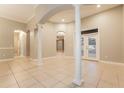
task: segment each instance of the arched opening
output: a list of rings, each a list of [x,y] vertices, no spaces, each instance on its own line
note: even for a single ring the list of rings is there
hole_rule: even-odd
[[[57,43],[57,50],[62,51],[64,51],[64,44],[66,47],[66,52],[65,52],[63,57],[59,57],[61,58],[58,60],[63,60],[64,57],[67,56],[74,56],[74,54],[76,54],[75,57],[75,75],[73,83],[80,85],[82,81],[80,80],[82,79],[81,72],[82,71],[81,68],[81,48],[80,44],[81,46],[80,38],[81,40],[80,26],[81,22],[80,21],[80,7],[79,5],[75,5],[75,9],[71,9],[71,12],[69,13],[68,12],[64,14],[64,15],[63,14],[64,18],[59,19],[59,22],[53,22],[49,19],[52,18],[54,16],[56,19],[56,13],[61,12],[56,8],[58,12],[55,12],[56,10],[52,11],[46,15],[45,16],[44,18],[40,19],[43,21],[40,23],[45,23],[43,24],[42,25],[42,30],[40,26],[38,26],[38,44],[40,44],[41,46],[40,36],[41,38],[41,32],[43,32],[42,38],[44,39],[42,44],[43,44],[43,56],[47,57],[50,56],[56,56],[57,52],[56,51],[56,44]],[[42,63],[41,62],[41,54],[38,50],[38,62]],[[69,14],[71,14],[72,16],[71,20],[66,19],[66,16],[64,16]],[[59,31],[62,31],[69,32],[65,34],[65,33]],[[73,22],[71,26],[68,24],[71,22]],[[59,38],[56,38],[56,34],[57,31],[58,37]],[[56,40],[56,39],[59,40],[56,43]],[[40,46],[39,48],[38,46],[39,50],[41,50]],[[44,22],[42,19],[46,20]],[[65,40],[63,39],[66,38]],[[74,48],[72,47],[75,47],[75,49]],[[47,16],[48,14],[48,18]],[[75,32],[75,36],[74,34]],[[73,41],[74,39],[74,43]],[[75,46],[74,44],[75,42]],[[71,46],[71,50],[70,48]],[[73,51],[75,50],[75,52]],[[61,13],[60,14],[61,16]]]
[[[56,45],[57,53],[64,53],[64,37],[65,33],[62,31],[60,31],[58,32],[57,33]]]
[[[65,10],[74,9],[74,6],[71,4],[68,4],[64,5],[57,5],[59,6],[54,5],[52,6],[57,6],[51,9],[42,16],[41,17],[39,21],[37,21],[41,24],[47,22],[49,19],[50,18],[56,14],[60,12]]]
[[[14,33],[14,56],[17,57],[22,57],[26,56],[26,33],[24,31],[20,30],[15,30]]]
[[[73,46],[74,30],[74,28],[72,32],[70,28],[67,27],[69,27],[69,23],[73,21],[74,21],[74,6],[70,4],[71,5],[63,5],[54,9],[50,11],[41,19],[39,23],[42,24],[43,29],[42,33],[43,39],[44,39],[42,44],[43,48],[43,58],[44,56],[46,57],[50,57],[58,55],[58,53],[63,53],[65,55],[69,56],[70,54],[73,55],[74,53],[73,54],[74,50],[72,46],[69,50],[69,47],[67,43],[70,42],[70,45]],[[61,15],[61,13],[65,12],[65,10],[67,10],[65,14],[66,15]],[[57,21],[55,22],[53,21],[56,17]],[[68,17],[70,14],[70,19],[68,19],[67,15]],[[61,17],[58,16],[60,15]],[[69,52],[66,51],[68,50]],[[66,47],[67,45],[67,49]],[[73,20],[70,20],[71,19]],[[69,38],[70,37],[72,38]]]

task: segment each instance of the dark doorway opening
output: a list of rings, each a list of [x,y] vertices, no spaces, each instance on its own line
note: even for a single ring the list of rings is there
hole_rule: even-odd
[[[56,46],[57,48],[57,52],[64,52],[64,37],[62,36],[57,36]]]

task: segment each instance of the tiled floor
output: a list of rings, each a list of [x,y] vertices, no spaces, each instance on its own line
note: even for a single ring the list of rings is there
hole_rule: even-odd
[[[59,56],[55,58],[44,59],[44,63],[41,65],[37,65],[36,62],[32,62],[26,58],[18,58],[13,61],[9,62],[1,62],[0,65],[0,87],[3,88],[19,88],[17,87],[24,88],[70,88],[79,87],[73,84],[72,82],[74,78],[74,61],[73,59],[62,56]],[[84,82],[80,87],[81,87],[82,88],[91,88],[89,87],[96,88],[109,88],[124,87],[124,65],[116,65],[108,64],[97,62],[87,61],[83,61],[82,68],[83,68],[82,71]]]

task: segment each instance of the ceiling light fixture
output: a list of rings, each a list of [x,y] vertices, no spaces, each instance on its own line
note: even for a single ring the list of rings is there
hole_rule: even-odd
[[[19,33],[21,31],[18,30],[13,31]]]
[[[100,3],[99,5],[98,3],[97,8],[101,7]]]
[[[62,23],[63,22],[66,20],[62,19]]]

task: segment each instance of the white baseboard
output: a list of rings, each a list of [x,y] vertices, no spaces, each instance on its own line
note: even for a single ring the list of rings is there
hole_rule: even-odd
[[[124,65],[124,63],[116,62],[112,61],[108,61],[100,60],[99,62],[108,64],[119,65]]]
[[[107,64],[120,65],[124,65],[124,63],[115,62],[113,61],[109,61],[99,60],[98,62],[104,63]],[[13,59],[15,58],[9,58],[7,59],[0,59],[0,62],[11,61],[15,60]],[[42,59],[44,60],[48,60],[49,59],[56,58],[56,56],[52,56],[54,57],[46,57]],[[36,62],[37,60],[38,59],[29,58],[30,61]],[[74,56],[65,56],[65,58],[69,58],[74,59]],[[17,58],[21,58],[23,56],[19,57],[14,57]],[[23,57],[25,57],[24,55]]]
[[[33,62],[37,61],[37,59],[29,58],[30,61],[35,61]]]
[[[93,60],[96,61],[103,63],[116,65],[124,65],[124,63],[117,62],[111,61],[98,60]],[[72,56],[65,56],[65,58],[70,58],[74,59],[74,57]],[[86,59],[81,59],[84,60]],[[87,58],[87,60],[88,60],[88,59]]]
[[[70,58],[74,59],[74,56],[63,56],[66,58]]]
[[[0,62],[12,61],[15,59],[13,58],[10,58],[6,59],[0,59]]]
[[[25,56],[16,56],[13,58],[23,58],[27,56]]]
[[[52,56],[54,57],[46,57],[42,59],[44,60],[48,60],[49,59],[56,58],[56,56]],[[36,59],[30,58],[30,61],[33,61],[35,62],[39,59]]]
[[[56,56],[51,56],[53,57],[46,57],[42,59],[44,60],[48,60],[49,59],[56,58]]]

